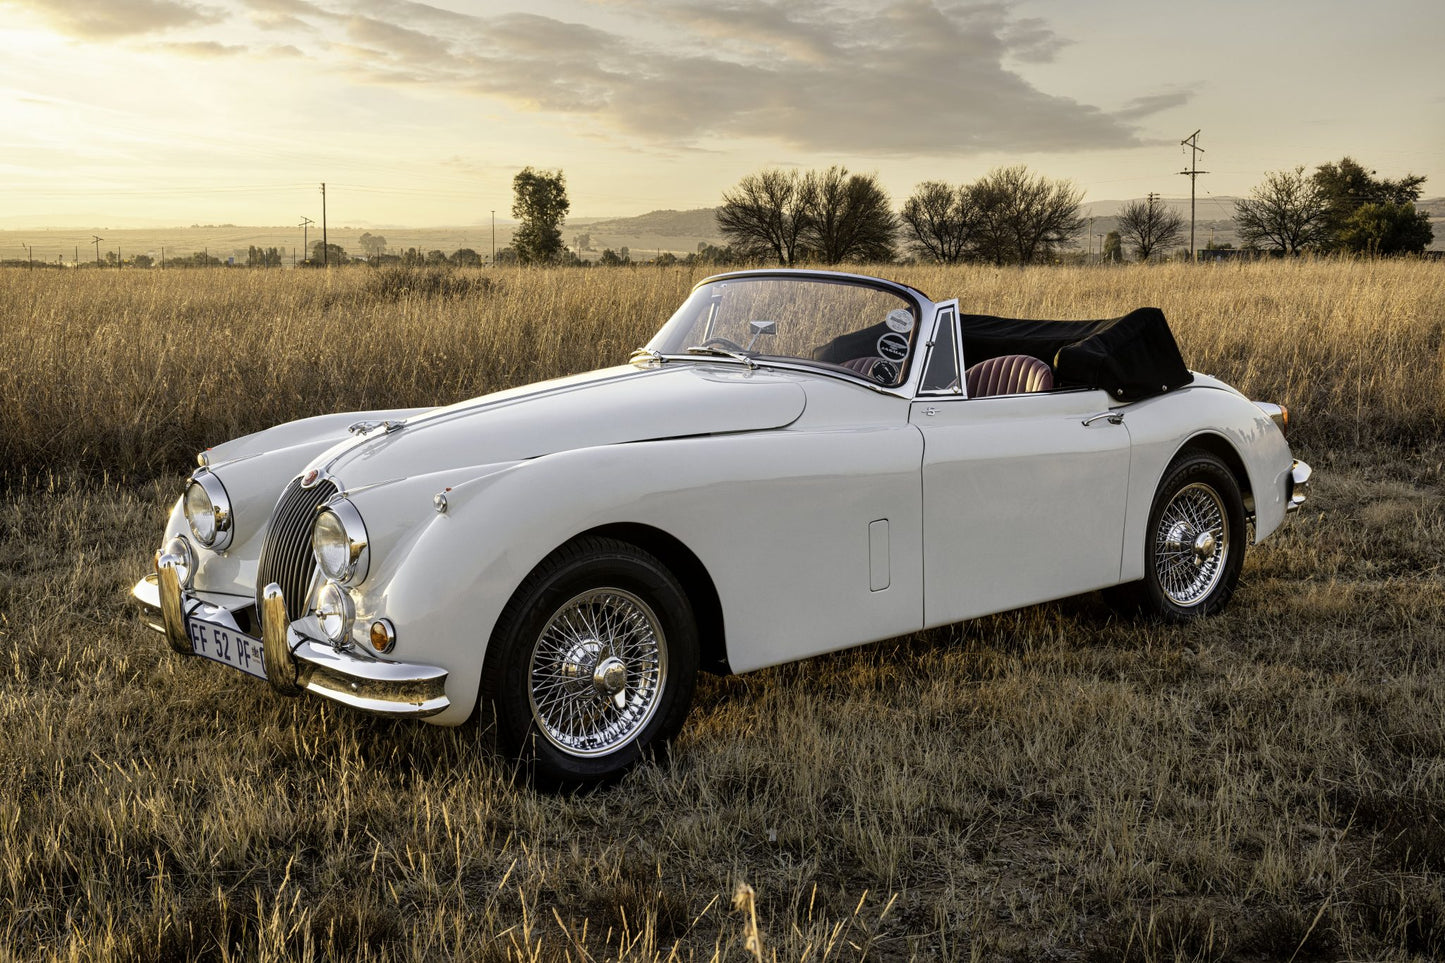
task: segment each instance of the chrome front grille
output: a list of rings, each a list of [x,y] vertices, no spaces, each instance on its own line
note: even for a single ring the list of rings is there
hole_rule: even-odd
[[[318,507],[337,492],[337,487],[328,480],[319,480],[310,488],[303,488],[299,478],[292,481],[284,491],[272,515],[258,562],[256,592],[258,611],[265,586],[274,581],[282,589],[289,619],[295,620],[305,614],[307,595],[316,566],[310,543],[312,527]]]

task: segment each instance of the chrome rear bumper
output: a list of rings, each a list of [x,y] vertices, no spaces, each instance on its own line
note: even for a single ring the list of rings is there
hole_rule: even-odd
[[[280,589],[273,582],[263,593],[261,618],[263,662],[268,682],[279,694],[296,695],[306,691],[364,711],[387,716],[421,718],[443,712],[451,704],[444,691],[447,671],[438,667],[371,659],[350,648],[339,648],[303,636],[289,621]],[[187,593],[181,588],[175,559],[157,554],[155,573],[140,580],[131,590],[132,599],[147,617],[148,625],[165,635],[171,648],[182,655],[194,654],[185,620],[191,616],[222,624],[241,634],[232,612],[251,603],[241,598],[234,609],[223,599],[207,600]]]

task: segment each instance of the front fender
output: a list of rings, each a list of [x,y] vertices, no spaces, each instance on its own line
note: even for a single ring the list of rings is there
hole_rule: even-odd
[[[723,606],[729,663],[740,672],[914,630],[922,625],[920,434],[909,426],[851,431],[773,431],[576,449],[516,464],[451,488],[445,513],[435,513],[395,562],[390,580],[375,591],[397,630],[396,658],[446,667],[452,709],[428,721],[444,724],[462,722],[476,701],[486,648],[501,611],[522,580],[552,551],[583,532],[613,524],[640,524],[666,532],[687,547],[709,572]],[[879,563],[887,565],[889,578],[878,584]]]
[[[1253,498],[1256,542],[1264,538],[1282,524],[1286,511],[1293,458],[1283,435],[1264,412],[1237,392],[1206,386],[1192,386],[1130,406],[1125,413],[1131,444],[1128,507],[1125,527],[1121,579],[1128,582],[1145,577],[1144,549],[1149,513],[1159,485],[1171,461],[1192,441],[1208,434],[1223,439],[1241,459]]]

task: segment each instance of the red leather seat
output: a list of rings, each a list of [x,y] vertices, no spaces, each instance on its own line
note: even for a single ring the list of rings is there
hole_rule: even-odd
[[[1053,384],[1052,370],[1048,364],[1032,356],[1015,354],[995,357],[969,367],[964,374],[968,397],[982,397],[1052,390]]]
[[[848,360],[841,363],[841,366],[854,371],[866,377],[870,376],[874,363],[882,359],[876,356],[866,356]]]

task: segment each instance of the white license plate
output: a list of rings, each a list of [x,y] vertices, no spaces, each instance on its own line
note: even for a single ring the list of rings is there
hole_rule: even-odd
[[[194,654],[225,664],[261,679],[266,678],[262,654],[263,649],[261,641],[224,626],[194,618],[189,618],[187,624]]]

